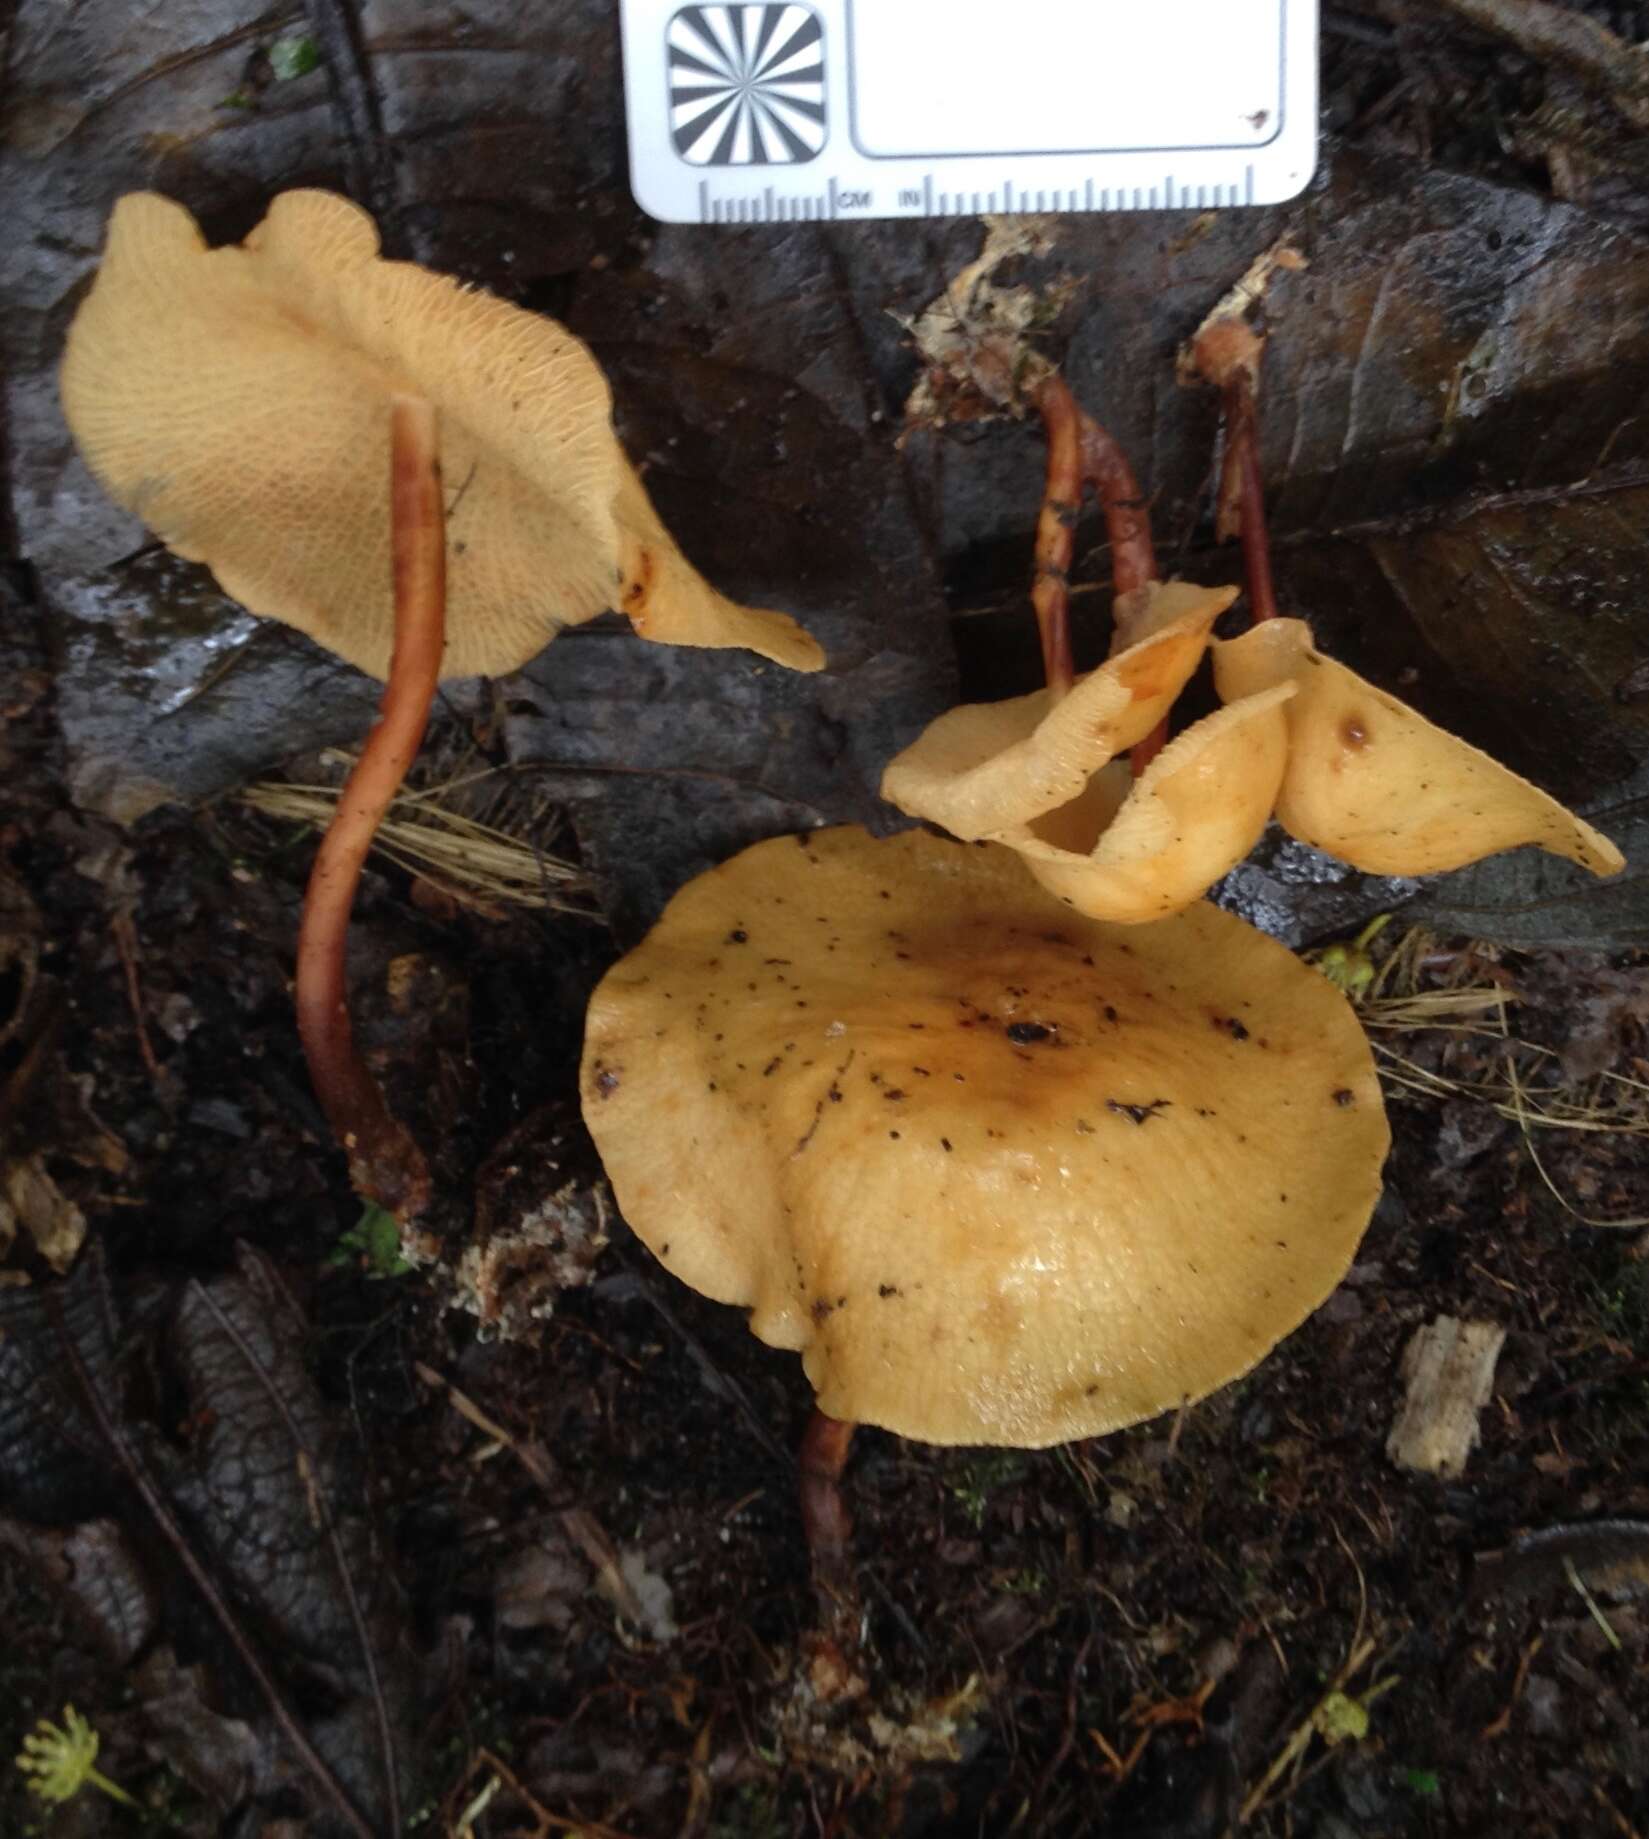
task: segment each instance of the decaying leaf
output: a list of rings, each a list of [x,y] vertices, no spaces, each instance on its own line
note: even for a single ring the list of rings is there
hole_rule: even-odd
[[[87,1224],[81,1209],[57,1185],[41,1152],[9,1159],[0,1172],[0,1253],[4,1252],[18,1231],[26,1232],[37,1251],[56,1272],[68,1271],[85,1239]]]
[[[607,381],[583,344],[558,325],[410,264],[382,261],[372,218],[341,196],[302,190],[281,195],[242,245],[212,250],[185,208],[153,193],[130,194],[115,207],[99,277],[71,329],[62,372],[63,407],[84,453],[105,487],[183,557],[209,563],[225,591],[254,611],[287,621],[378,677],[386,676],[393,628],[387,471],[389,398],[410,391],[436,403],[448,500],[448,644],[442,675],[498,674],[520,666],[563,628],[618,606],[645,636],[683,645],[744,646],[799,670],[819,669],[824,654],[787,616],[734,607],[698,578],[667,533],[613,435]]]

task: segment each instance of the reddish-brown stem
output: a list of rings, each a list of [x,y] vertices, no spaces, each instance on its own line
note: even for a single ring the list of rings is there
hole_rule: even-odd
[[[395,629],[391,664],[378,718],[340,795],[337,811],[319,850],[307,889],[298,946],[296,997],[299,1030],[317,1095],[349,1162],[356,1191],[404,1218],[415,1217],[428,1202],[429,1178],[426,1161],[407,1129],[391,1116],[381,1091],[355,1045],[348,1007],[345,950],[349,917],[360,873],[381,818],[399,788],[421,744],[440,670],[445,629],[445,538],[434,407],[424,398],[397,395],[392,402],[390,468]]]
[[[1116,594],[1124,594],[1159,578],[1151,532],[1148,505],[1126,456],[1113,435],[1085,413],[1081,417],[1081,457],[1084,478],[1093,485],[1105,517],[1112,554],[1113,583]]]
[[[1247,371],[1239,370],[1227,382],[1222,390],[1226,443],[1217,508],[1216,533],[1223,540],[1240,533],[1251,618],[1255,623],[1278,616],[1269,549],[1257,439],[1257,403],[1253,379]]]
[[[1113,435],[1090,417],[1083,415],[1081,442],[1084,476],[1093,484],[1105,515],[1111,547],[1114,592],[1121,596],[1159,579],[1147,503],[1128,459]],[[1131,775],[1137,779],[1168,740],[1167,716],[1129,752]]]
[[[799,1488],[803,1526],[816,1575],[821,1583],[835,1587],[847,1579],[852,1522],[840,1485],[856,1425],[830,1417],[815,1408],[804,1433],[799,1454]]]
[[[1082,490],[1081,413],[1067,384],[1055,373],[1051,372],[1037,393],[1037,402],[1044,420],[1048,449],[1045,491],[1037,526],[1032,600],[1038,623],[1046,681],[1055,704],[1069,691],[1074,677],[1069,625],[1069,578]]]

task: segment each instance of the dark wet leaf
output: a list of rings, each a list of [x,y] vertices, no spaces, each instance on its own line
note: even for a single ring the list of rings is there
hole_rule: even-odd
[[[281,1783],[290,1770],[272,1750],[268,1725],[260,1731],[249,1722],[224,1715],[212,1706],[205,1667],[181,1667],[170,1647],[161,1646],[148,1656],[134,1674],[142,1732],[148,1748],[187,1781],[221,1813],[230,1813],[257,1793],[266,1792]]]
[[[266,1262],[245,1251],[235,1273],[185,1287],[175,1299],[156,1298],[136,1324],[117,1324],[118,1294],[105,1294],[101,1259],[89,1258],[68,1285],[0,1292],[0,1500],[22,1524],[7,1543],[25,1550],[115,1646],[134,1652],[154,1625],[148,1592],[194,1586],[162,1559],[158,1519],[141,1505],[64,1352],[66,1336],[98,1393],[107,1429],[134,1453],[204,1571],[233,1608],[241,1633],[303,1710],[302,1726],[361,1808],[385,1806],[378,1705],[396,1733],[410,1728],[415,1701],[404,1609],[366,1510],[358,1455],[339,1415],[323,1401],[307,1371],[305,1319]],[[240,1673],[227,1632],[207,1620],[197,1592],[197,1627],[207,1632],[241,1702],[258,1750],[285,1751],[266,1702]],[[160,1722],[178,1744],[205,1743],[245,1760],[239,1734],[217,1729],[215,1704],[174,1704]],[[148,1395],[139,1375],[169,1399],[165,1432],[137,1414]],[[223,1784],[225,1756],[201,1755],[200,1773]],[[120,1514],[119,1528],[83,1516],[106,1505]],[[117,1367],[116,1337],[136,1327],[137,1338]],[[398,1764],[409,1775],[417,1762],[403,1744]],[[81,1577],[82,1553],[102,1574]]]
[[[21,1520],[0,1514],[0,1544],[26,1560],[49,1587],[70,1599],[101,1650],[116,1664],[126,1665],[147,1645],[158,1625],[159,1605],[153,1582],[117,1522],[107,1519],[87,1520],[63,1531],[32,1526]]]

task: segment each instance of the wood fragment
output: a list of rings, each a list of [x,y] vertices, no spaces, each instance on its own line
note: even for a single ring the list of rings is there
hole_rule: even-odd
[[[1445,1315],[1415,1331],[1403,1353],[1401,1372],[1407,1388],[1404,1406],[1386,1445],[1388,1457],[1396,1466],[1449,1479],[1460,1475],[1480,1437],[1479,1413],[1492,1394],[1495,1367],[1506,1336],[1505,1329],[1488,1322],[1467,1322]]]

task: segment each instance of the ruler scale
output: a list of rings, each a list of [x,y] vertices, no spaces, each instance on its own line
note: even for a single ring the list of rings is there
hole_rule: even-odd
[[[1317,142],[1317,0],[698,0],[621,0],[632,189],[643,209],[666,222],[728,225],[991,214],[1221,208],[1279,202],[1302,191],[1314,168]]]

